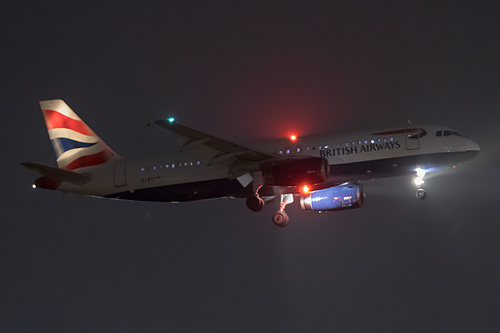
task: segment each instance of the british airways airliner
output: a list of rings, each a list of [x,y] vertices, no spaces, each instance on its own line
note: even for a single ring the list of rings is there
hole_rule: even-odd
[[[318,136],[293,137],[247,147],[204,133],[177,123],[173,118],[153,122],[178,136],[180,147],[178,153],[172,155],[137,159],[125,158],[116,153],[87,126],[62,99],[39,102],[57,159],[58,168],[36,163],[21,163],[26,167],[42,175],[34,182],[33,187],[92,196],[128,200],[176,202],[226,197],[244,198],[249,209],[256,212],[261,211],[266,204],[276,200],[278,209],[272,217],[273,223],[280,227],[288,226],[289,219],[284,207],[298,199],[303,210],[314,211],[335,211],[362,207],[365,197],[360,181],[377,178],[407,175],[414,175],[417,188],[416,197],[423,200],[427,194],[422,187],[426,173],[453,167],[476,156],[480,150],[479,145],[446,127],[433,125],[413,125],[384,129]]]

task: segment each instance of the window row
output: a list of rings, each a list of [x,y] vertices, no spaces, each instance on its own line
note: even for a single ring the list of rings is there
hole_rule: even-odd
[[[165,164],[154,166],[141,167],[140,170],[141,172],[154,170],[152,171],[155,171],[165,169],[173,169],[177,167],[189,167],[198,166],[202,165],[202,161],[193,161],[189,162],[182,162]]]
[[[324,145],[312,146],[306,146],[303,148],[307,151],[315,151],[316,149],[320,150],[325,149],[330,149],[346,147],[360,145],[372,144],[386,142],[390,142],[394,141],[394,137],[390,137],[388,138],[382,138],[372,139],[358,140],[349,142],[329,144]],[[297,146],[292,148],[290,147],[286,147],[283,149],[278,150],[275,152],[279,155],[283,155],[300,154],[302,153],[302,146]]]

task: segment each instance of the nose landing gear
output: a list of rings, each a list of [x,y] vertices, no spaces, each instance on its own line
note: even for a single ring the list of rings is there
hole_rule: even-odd
[[[424,200],[427,196],[427,194],[425,190],[420,188],[416,191],[416,197],[419,199]]]
[[[421,187],[424,182],[424,180],[423,179],[426,173],[426,171],[420,168],[420,165],[416,170],[417,177],[415,179],[415,183],[418,187],[417,191],[416,192],[416,197],[419,199],[424,200],[427,196],[427,192],[422,188]]]

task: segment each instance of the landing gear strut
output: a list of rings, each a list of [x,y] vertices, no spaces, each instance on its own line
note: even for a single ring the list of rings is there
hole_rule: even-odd
[[[284,195],[280,195],[280,207],[278,211],[273,215],[272,220],[275,225],[282,228],[287,226],[289,222],[289,218],[285,211],[285,208],[287,204],[293,203],[294,199],[293,198],[293,194],[282,194]]]
[[[426,173],[427,172],[419,167],[416,170],[417,176],[415,180],[415,184],[419,187],[418,188],[416,192],[416,197],[419,199],[423,200],[427,197],[427,193],[426,192],[421,186],[424,182],[424,180],[423,179]]]

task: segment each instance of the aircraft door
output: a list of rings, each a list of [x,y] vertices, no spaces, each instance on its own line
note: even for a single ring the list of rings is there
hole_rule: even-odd
[[[115,188],[116,187],[122,187],[127,185],[126,180],[126,162],[124,161],[119,161],[114,164],[114,166],[113,175]]]
[[[415,129],[413,128],[411,129],[406,129],[405,132],[405,139],[406,149],[409,150],[415,150],[420,148],[420,136],[419,129]]]

